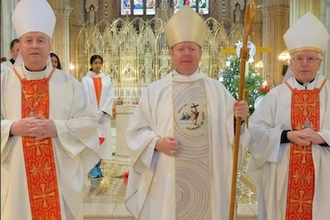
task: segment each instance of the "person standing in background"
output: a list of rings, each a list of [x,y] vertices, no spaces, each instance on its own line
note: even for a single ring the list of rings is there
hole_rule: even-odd
[[[111,158],[114,151],[112,147],[111,119],[112,115],[112,111],[114,95],[114,90],[111,81],[110,77],[106,75],[102,72],[103,58],[99,55],[93,55],[90,59],[90,63],[91,67],[87,74],[82,79],[82,83],[85,88],[94,108],[95,108],[98,113],[99,119],[99,126],[98,128],[101,147],[100,153],[101,159],[112,159]],[[100,167],[101,161],[100,160],[90,172],[90,177],[95,178],[103,177],[103,173]]]
[[[20,0],[14,10],[12,17],[13,25],[21,43],[20,51],[13,67],[1,75],[1,219],[14,220],[42,219],[83,220],[83,198],[88,189],[88,180],[87,175],[90,170],[100,158],[98,154],[99,146],[97,129],[98,121],[97,113],[89,101],[86,93],[81,83],[69,74],[53,67],[50,60],[51,40],[54,31],[56,20],[54,11],[46,0]]]
[[[285,82],[274,88],[265,96],[251,117],[249,124],[249,129],[251,133],[251,142],[249,146],[251,156],[247,166],[247,173],[257,186],[258,202],[258,220],[293,220],[297,219],[320,220],[329,219],[330,213],[330,191],[329,187],[330,177],[330,80],[326,79],[319,71],[323,59],[330,59],[322,57],[329,40],[329,34],[325,26],[311,13],[307,13],[295,22],[287,31],[283,37],[291,57],[289,69],[292,73]]]
[[[20,44],[19,39],[15,39],[11,41],[10,48],[10,52],[12,56],[12,57],[9,61],[12,63],[10,64],[14,64],[20,50]]]
[[[11,41],[10,46],[10,52],[12,56],[12,57],[8,62],[7,60],[1,63],[1,73],[7,70],[7,69],[12,67],[15,62],[16,59],[20,50],[20,44],[19,39],[15,39]]]
[[[51,52],[50,55],[53,67],[61,70],[62,69],[61,66],[60,60],[59,58],[55,53]]]

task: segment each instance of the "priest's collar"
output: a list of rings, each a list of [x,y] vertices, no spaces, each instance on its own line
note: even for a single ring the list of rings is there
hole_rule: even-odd
[[[315,80],[315,78],[309,82],[307,83],[303,83],[295,78],[294,79],[295,87],[299,90],[307,89],[310,90],[314,89],[316,85],[316,81],[318,80]]]
[[[173,70],[171,74],[172,76],[172,80],[178,82],[193,82],[198,80],[205,76],[203,75],[205,74],[201,73],[200,69],[197,69],[195,72],[189,75],[184,75],[177,72],[177,70]]]
[[[35,80],[42,79],[48,76],[51,72],[53,68],[51,64],[50,66],[49,64],[41,71],[32,71],[26,68],[24,64],[23,64],[22,68],[22,72],[21,73],[25,79],[26,78],[28,80]]]
[[[31,70],[25,66],[25,69],[28,71],[33,72],[35,72]],[[41,71],[44,71],[47,67],[46,65]]]

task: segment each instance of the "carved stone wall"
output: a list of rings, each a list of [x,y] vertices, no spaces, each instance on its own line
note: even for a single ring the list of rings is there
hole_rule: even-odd
[[[110,23],[106,18],[95,25],[88,21],[81,30],[77,38],[77,63],[76,78],[81,79],[87,72],[89,68],[89,58],[94,54],[100,54],[103,58],[103,72],[111,77],[115,90],[115,98],[126,104],[130,104],[138,102],[142,91],[152,82],[167,75],[171,69],[171,62],[164,32],[165,22],[158,18],[154,18],[149,21],[145,21],[140,18],[136,18],[131,21],[120,18]],[[241,39],[241,24],[234,25],[230,34],[228,36],[224,25],[213,18],[208,18],[205,21],[209,28],[206,40],[202,48],[203,54],[200,64],[200,69],[214,79],[219,79],[225,66],[225,61],[228,55],[221,51],[226,48],[233,48],[238,40]]]
[[[108,19],[110,22],[115,20],[119,17],[120,5],[120,1],[107,0],[108,2],[108,16],[107,14]]]

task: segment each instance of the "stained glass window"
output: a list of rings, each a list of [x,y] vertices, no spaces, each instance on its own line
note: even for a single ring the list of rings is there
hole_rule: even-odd
[[[125,14],[132,15],[130,14],[137,15],[155,15],[155,8],[157,3],[159,4],[160,0],[121,0],[121,15],[127,15]],[[202,14],[209,14],[209,0],[167,0],[167,2],[172,3],[173,1],[174,10],[175,12],[179,10],[183,5],[188,5],[199,13]]]
[[[122,15],[129,14],[130,14],[131,10],[131,5],[130,0],[121,0],[121,13]]]
[[[146,3],[146,14],[149,15],[154,15],[155,13],[155,9],[156,5],[155,0],[147,0]]]
[[[174,8],[175,12],[181,8],[185,4],[190,6],[191,8],[196,9],[197,12],[201,14],[209,14],[209,0],[175,0],[173,1],[174,5]]]
[[[143,1],[141,0],[134,0],[133,9],[134,15],[143,15],[143,7],[144,9]]]

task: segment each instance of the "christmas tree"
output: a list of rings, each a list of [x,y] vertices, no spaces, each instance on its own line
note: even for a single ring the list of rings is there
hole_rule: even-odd
[[[240,75],[240,59],[236,56],[232,56],[227,59],[226,63],[226,67],[223,71],[222,79],[221,80],[224,85],[227,89],[234,97],[236,99],[238,99],[238,94]],[[251,114],[255,111],[254,105],[256,98],[260,95],[259,91],[262,86],[264,81],[258,72],[254,69],[252,65],[249,65],[248,75],[245,76],[245,89],[244,93],[249,97],[245,98],[248,102],[250,114]]]

